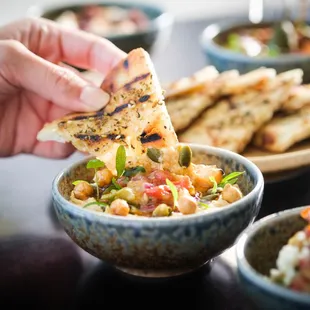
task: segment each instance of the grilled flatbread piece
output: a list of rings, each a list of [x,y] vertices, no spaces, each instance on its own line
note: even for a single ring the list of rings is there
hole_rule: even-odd
[[[221,74],[216,78],[205,84],[205,86],[193,92],[180,96],[173,97],[165,100],[167,108],[169,114],[174,128],[176,132],[180,131],[184,129],[190,125],[192,121],[196,118],[207,108],[214,104],[219,94],[220,90],[226,83],[232,79],[236,78],[240,75],[237,70],[230,70],[232,71],[227,71]]]
[[[291,93],[289,99],[285,102],[284,103],[281,109],[282,110],[286,112],[294,112],[307,105],[310,105],[310,85],[300,85],[296,86],[291,89]]]
[[[134,158],[144,153],[148,147],[164,148],[174,146],[178,141],[163,99],[162,90],[152,63],[149,54],[141,48],[130,52],[125,60],[121,61],[105,78],[102,87],[112,95],[110,101],[104,109],[94,113],[73,113],[46,125],[39,133],[37,138],[42,141],[53,140],[64,142],[71,142],[77,150],[93,155],[107,163],[111,162],[119,145],[125,145],[128,157]]]
[[[171,97],[178,96],[195,91],[200,88],[205,86],[205,85],[210,83],[210,81],[214,80],[219,74],[219,73],[214,66],[207,66],[194,73],[190,76],[181,78],[177,80],[167,84],[162,87],[165,91],[165,96],[166,100]]]
[[[238,153],[242,153],[251,140],[255,132],[264,124],[270,120],[283,103],[288,98],[290,89],[293,85],[300,84],[302,79],[302,71],[298,69],[282,73],[277,76],[267,85],[263,91],[250,91],[244,94],[234,96],[221,100],[212,107],[206,110],[200,118],[192,126],[179,136],[179,141],[184,142],[201,143],[228,149]]]
[[[253,140],[253,144],[257,146],[265,149],[272,152],[285,152],[292,146],[296,143],[308,138],[310,138],[310,105],[302,108],[297,112],[293,114],[287,115],[280,115],[275,117],[268,123],[259,130],[255,135]]]
[[[221,95],[232,95],[241,94],[245,92],[249,89],[259,90],[263,89],[273,80],[276,75],[275,69],[262,67],[239,76],[238,78],[232,79],[226,82],[221,89]]]

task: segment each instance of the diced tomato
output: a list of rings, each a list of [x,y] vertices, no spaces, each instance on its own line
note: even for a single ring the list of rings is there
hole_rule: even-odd
[[[166,184],[166,179],[169,179],[170,181],[174,181],[175,179],[173,175],[170,172],[161,170],[156,170],[152,172],[151,172],[149,176],[148,177],[149,182],[155,185],[159,185]]]
[[[150,188],[145,188],[145,192],[148,196],[156,199],[162,201],[166,201],[171,199],[172,195],[172,194],[168,186],[166,185],[161,185],[157,186],[154,186]]]
[[[300,212],[300,216],[307,221],[309,221],[310,223],[310,207],[308,207],[304,209]]]
[[[178,181],[175,181],[173,182],[175,186],[179,188],[184,188],[189,189],[193,186],[192,185],[190,178],[187,176],[181,176]]]

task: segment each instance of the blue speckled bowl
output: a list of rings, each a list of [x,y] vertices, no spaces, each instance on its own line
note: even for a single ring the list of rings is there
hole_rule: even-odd
[[[221,46],[217,43],[221,35],[227,31],[234,28],[246,26],[249,27],[253,27],[260,24],[251,24],[250,21],[240,20],[227,20],[208,25],[204,30],[200,38],[200,44],[208,62],[213,65],[221,72],[233,69],[237,69],[242,74],[251,71],[260,67],[267,67],[274,68],[278,73],[297,68],[301,68],[304,72],[304,83],[310,83],[310,55],[292,54],[283,55],[276,57],[267,57],[255,58],[232,51]],[[262,25],[268,25],[270,21],[265,21]]]
[[[200,163],[214,164],[220,167],[227,173],[234,171],[246,171],[240,179],[239,185],[246,196],[227,207],[220,208],[215,211],[178,217],[161,218],[123,217],[99,213],[78,207],[67,200],[72,189],[72,180],[85,178],[89,180],[92,176],[85,166],[88,158],[76,163],[62,171],[53,181],[52,194],[54,205],[59,221],[69,236],[83,249],[98,258],[124,271],[135,275],[153,277],[165,277],[180,274],[194,270],[201,266],[234,244],[237,237],[247,226],[253,222],[259,211],[263,194],[264,182],[262,174],[254,164],[242,156],[223,149],[196,145],[192,145],[193,155],[193,162]]]
[[[296,232],[304,228],[306,223],[299,215],[301,210],[305,207],[300,207],[287,210],[265,217],[249,227],[239,236],[236,247],[238,271],[240,282],[243,288],[259,309],[286,310],[310,310],[310,295],[299,293],[273,283],[266,279],[265,276],[269,276],[270,269],[275,267],[276,258],[281,247],[286,244],[289,238]]]

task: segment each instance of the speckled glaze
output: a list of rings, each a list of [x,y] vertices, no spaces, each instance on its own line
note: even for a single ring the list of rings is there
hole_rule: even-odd
[[[300,207],[281,212],[265,217],[249,227],[239,236],[236,247],[239,279],[245,291],[257,306],[260,309],[302,310],[310,309],[310,295],[298,293],[273,283],[266,278],[269,274],[270,269],[275,267],[276,259],[281,248],[294,233],[304,228],[306,223],[299,215],[301,210],[305,207]]]
[[[237,237],[247,226],[253,222],[258,213],[262,200],[264,184],[263,177],[260,171],[252,162],[241,156],[226,150],[205,146],[191,145],[193,152],[193,162],[198,163],[215,164],[223,169],[226,173],[245,170],[246,172],[240,179],[239,185],[246,196],[227,207],[220,208],[215,211],[178,217],[159,218],[129,217],[121,217],[99,213],[78,207],[68,201],[69,194],[72,189],[72,181],[77,179],[93,177],[85,167],[88,158],[74,164],[63,171],[56,177],[53,183],[52,194],[55,209],[60,222],[67,234],[83,249],[96,257],[109,263],[126,272],[140,276],[157,277],[163,277],[181,274],[198,268],[234,244]]]
[[[213,65],[221,72],[233,69],[237,69],[242,74],[261,67],[267,67],[274,68],[278,73],[297,68],[301,68],[304,73],[303,81],[307,84],[310,80],[310,55],[290,54],[278,56],[273,58],[269,57],[254,58],[224,48],[217,44],[214,39],[219,34],[237,26],[251,25],[248,20],[232,20],[230,21],[224,21],[212,24],[206,27],[203,32],[200,39],[200,44],[205,55],[209,63]],[[266,21],[267,25],[268,21]]]

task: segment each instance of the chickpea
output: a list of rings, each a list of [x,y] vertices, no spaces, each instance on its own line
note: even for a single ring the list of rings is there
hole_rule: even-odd
[[[103,187],[110,184],[112,180],[113,176],[112,172],[108,169],[106,168],[104,168],[97,171],[95,176],[94,177],[94,181],[97,181],[97,183],[99,187]]]
[[[130,208],[127,202],[128,201],[126,201],[122,199],[115,199],[111,204],[109,209],[111,213],[115,215],[126,216],[129,214]]]
[[[84,181],[79,183],[74,187],[73,191],[74,197],[81,200],[85,200],[92,196],[94,192],[94,188],[87,182],[85,181],[84,183]]]
[[[135,200],[135,195],[132,189],[127,187],[125,187],[116,192],[115,197],[121,199],[125,200],[129,202],[134,202]]]
[[[172,212],[172,209],[167,205],[163,203],[163,204],[158,205],[155,209],[152,214],[153,217],[159,217],[170,216]]]
[[[184,189],[184,190],[179,191],[178,206],[179,211],[183,214],[192,214],[196,212],[197,210],[197,202],[194,197],[191,196],[188,191]]]
[[[226,184],[222,192],[222,198],[227,201],[227,202],[232,203],[242,198],[243,197],[242,193],[238,187],[239,186],[235,186],[228,183],[229,184]]]
[[[218,183],[220,183],[222,179],[223,175],[223,171],[220,169],[214,166],[210,165],[205,165],[201,164],[197,165],[191,164],[188,171],[189,176],[197,192],[206,193],[209,189],[213,187],[213,183],[210,179],[211,175],[215,180]]]

